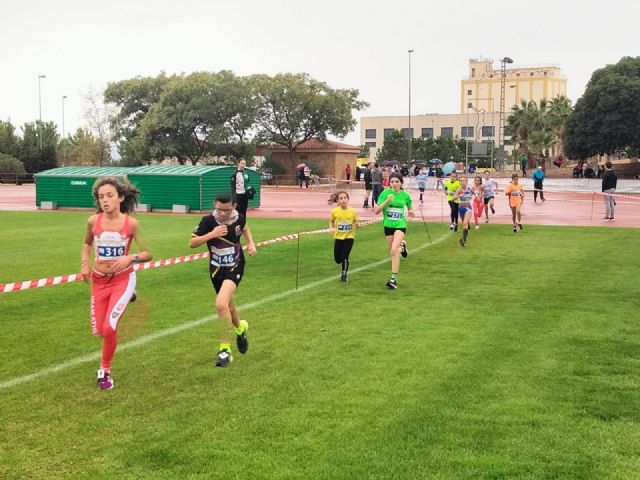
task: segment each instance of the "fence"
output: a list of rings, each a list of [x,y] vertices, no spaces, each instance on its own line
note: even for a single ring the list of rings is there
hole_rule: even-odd
[[[19,173],[4,173],[0,172],[0,183],[7,184],[11,184],[20,185],[24,183],[34,183],[35,181],[34,174],[26,173],[23,174]]]

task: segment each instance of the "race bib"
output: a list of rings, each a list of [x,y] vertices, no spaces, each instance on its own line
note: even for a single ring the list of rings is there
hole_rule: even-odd
[[[338,222],[337,227],[338,232],[346,233],[351,231],[353,226],[351,222],[347,222],[342,221]]]
[[[512,196],[517,197],[521,196],[521,192],[519,191],[514,191],[513,193],[512,191]]]
[[[123,237],[117,232],[103,232],[100,236],[96,237],[96,246],[97,260],[102,261],[114,261],[119,259],[126,254],[127,239]]]
[[[236,257],[235,248],[234,246],[226,248],[219,248],[213,247],[210,253],[211,264],[217,267],[234,267],[236,264]]]
[[[98,246],[98,260],[115,260],[125,255],[125,246]]]
[[[387,217],[391,220],[401,220],[403,217],[404,209],[400,208],[390,207],[387,210]]]

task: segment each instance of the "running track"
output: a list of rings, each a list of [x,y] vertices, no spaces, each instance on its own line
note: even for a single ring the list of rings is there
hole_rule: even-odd
[[[556,192],[550,191],[545,193],[546,202],[533,203],[533,192],[528,192],[522,212],[524,224],[597,226],[618,227],[640,227],[640,194],[627,194],[617,199],[616,219],[610,222],[604,220],[604,204],[601,194],[590,192]],[[300,189],[296,187],[262,187],[262,207],[249,210],[249,217],[260,218],[318,218],[327,219],[331,207],[326,203],[329,195],[328,190],[314,189]],[[449,222],[449,208],[442,190],[428,190],[424,196],[424,205],[420,208],[417,191],[409,190],[414,201],[415,219],[421,221],[420,211],[428,222]],[[35,211],[35,185],[0,185],[0,211]],[[511,217],[506,198],[500,192],[496,198],[496,215],[490,215],[491,223],[511,224]],[[374,217],[372,209],[361,208],[365,191],[355,187],[348,190],[351,198],[351,205],[356,208],[362,217]]]

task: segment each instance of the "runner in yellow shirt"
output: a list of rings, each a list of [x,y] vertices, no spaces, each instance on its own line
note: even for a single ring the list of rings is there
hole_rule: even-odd
[[[349,265],[349,255],[353,245],[355,237],[355,231],[359,226],[359,218],[357,212],[349,206],[349,194],[345,191],[338,191],[330,196],[328,204],[338,203],[338,206],[331,211],[330,218],[329,230],[334,236],[334,259],[336,263],[341,264],[342,268],[341,275],[341,281],[347,282],[347,277]]]

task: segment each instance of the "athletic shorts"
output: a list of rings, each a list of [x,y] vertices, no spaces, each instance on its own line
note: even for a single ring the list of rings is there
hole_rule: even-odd
[[[423,193],[425,191],[425,187],[420,187],[418,188],[421,193]]]
[[[406,233],[406,228],[400,228],[388,227],[384,227],[384,235],[387,236],[393,236],[396,230],[397,231],[398,230],[404,232],[402,233]]]
[[[222,285],[225,280],[230,280],[238,287],[242,279],[244,272],[244,265],[242,264],[232,268],[221,268],[217,270],[211,270],[210,273],[211,277],[211,281],[216,292],[219,293]]]
[[[487,205],[491,199],[494,199],[494,196],[487,196],[489,197],[484,197],[484,205]]]
[[[464,220],[464,218],[467,212],[472,212],[472,210],[471,206],[467,207],[459,207],[458,211],[459,217],[462,220]]]

